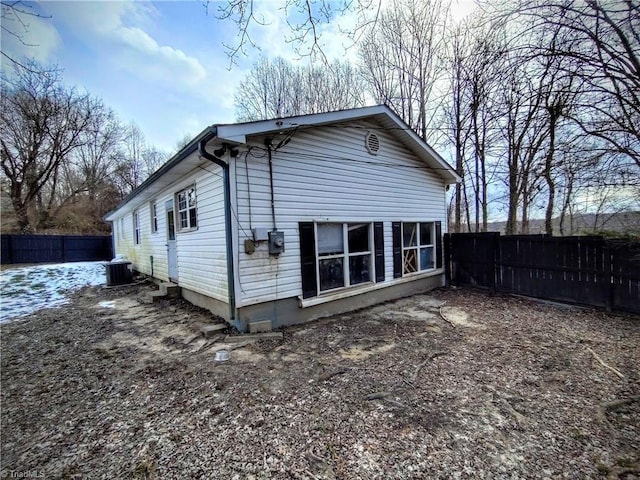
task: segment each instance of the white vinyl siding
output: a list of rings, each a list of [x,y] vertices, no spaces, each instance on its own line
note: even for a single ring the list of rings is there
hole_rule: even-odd
[[[116,252],[124,255],[132,262],[135,269],[148,275],[152,274],[151,256],[153,258],[153,277],[168,282],[167,245],[167,217],[165,207],[166,201],[173,200],[176,220],[178,216],[177,193],[195,186],[197,193],[197,216],[198,228],[176,232],[176,242],[178,273],[178,282],[181,287],[212,297],[224,302],[228,302],[227,279],[227,272],[222,174],[220,167],[207,164],[207,169],[196,168],[176,182],[166,187],[153,196],[157,207],[158,234],[151,234],[152,210],[143,206],[148,205],[148,201],[138,204],[134,198],[127,207],[130,213],[122,212],[125,225],[130,225],[122,239],[116,241]],[[138,209],[140,228],[140,244],[134,249],[132,210]]]
[[[247,156],[248,165],[245,169],[243,154],[235,162],[235,185],[237,192],[237,205],[239,248],[238,256],[240,290],[237,295],[239,306],[302,295],[298,223],[303,222],[363,223],[384,222],[385,283],[393,284],[392,222],[420,222],[426,219],[446,223],[445,185],[441,177],[414,156],[388,132],[369,122],[358,122],[350,125],[313,128],[297,132],[289,143],[273,154],[274,187],[276,226],[285,233],[285,252],[278,257],[269,256],[267,246],[258,244],[254,254],[246,254],[242,247],[244,239],[250,238],[250,227],[272,228],[269,165],[262,138],[252,139],[255,147]],[[380,148],[376,156],[369,155],[365,146],[366,131],[375,132],[379,139]],[[249,175],[251,207],[251,220],[249,216],[249,196],[247,184],[247,170]],[[277,137],[272,141],[276,144],[283,138]]]
[[[209,164],[207,170],[197,169],[181,181],[173,191],[178,192],[194,185],[197,193],[197,230],[177,231],[176,240],[178,259],[178,280],[181,287],[212,297],[224,302],[228,302],[225,227],[223,183],[221,168],[217,166]]]

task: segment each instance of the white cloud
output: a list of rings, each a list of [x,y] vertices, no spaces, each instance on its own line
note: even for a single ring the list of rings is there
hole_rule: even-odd
[[[55,19],[64,23],[87,43],[100,52],[114,67],[134,74],[148,81],[169,85],[176,88],[192,88],[206,77],[206,70],[197,58],[189,55],[182,50],[169,45],[161,45],[144,29],[152,26],[158,13],[151,4],[126,1],[118,2],[47,2],[46,6],[50,9]]]
[[[145,32],[139,28],[120,26],[112,32],[114,37],[130,49],[127,56],[129,61],[123,63],[121,67],[134,73],[140,74],[148,79],[162,83],[182,84],[188,87],[194,87],[207,76],[206,70],[196,58],[188,55],[181,50],[168,46],[161,46]]]

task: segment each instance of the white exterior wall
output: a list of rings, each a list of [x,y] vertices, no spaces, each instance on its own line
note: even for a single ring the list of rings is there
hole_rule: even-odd
[[[272,228],[268,159],[261,139],[255,139],[254,145],[263,149],[252,151],[247,158],[248,163],[245,168],[244,155],[240,155],[235,163],[235,187],[237,196],[239,288],[236,293],[238,307],[302,295],[302,287],[298,223],[311,221],[334,222],[384,222],[385,264],[385,284],[392,285],[398,281],[393,278],[392,221],[441,221],[444,233],[446,226],[445,184],[441,177],[417,159],[391,135],[373,124],[359,122],[350,124],[361,128],[344,128],[340,126],[318,127],[296,133],[290,142],[273,155],[275,206],[277,229],[285,232],[285,253],[277,257],[269,256],[266,242],[260,244],[252,255],[244,253],[244,239],[251,238],[251,227]],[[370,155],[365,148],[365,135],[370,127],[380,140],[380,149],[377,155]],[[249,215],[249,190],[247,186],[247,168],[249,181],[251,206],[251,219]],[[277,144],[284,136],[275,136],[273,143]]]
[[[176,228],[176,241],[178,276],[178,282],[180,286],[211,297],[224,302],[228,302],[222,171],[220,167],[208,163],[202,168],[197,168],[177,182],[161,190],[153,198],[157,205],[158,223],[158,233],[151,233],[151,216],[150,201],[146,200],[141,202],[134,198],[123,210],[122,216],[114,221],[115,254],[124,254],[133,264],[135,269],[148,275],[152,274],[150,257],[154,256],[153,267],[153,277],[168,282],[167,245],[167,223],[165,202],[173,199]],[[180,232],[175,194],[191,185],[195,185],[197,206],[197,229]],[[139,213],[141,241],[139,245],[134,245],[133,213],[136,209]],[[120,218],[124,218],[124,237],[120,231]]]
[[[196,188],[198,226],[196,230],[183,232],[177,229],[176,240],[178,260],[178,282],[181,287],[209,296],[224,302],[228,302],[227,270],[223,183],[222,178],[222,169],[218,166],[211,164],[206,164],[206,171],[197,169],[177,184],[172,190],[172,195],[194,183]],[[176,229],[180,220],[176,212]],[[177,199],[175,203],[177,213]]]
[[[139,204],[114,222],[114,234],[115,254],[124,255],[133,265],[136,270],[152,276],[151,261],[150,257],[153,256],[153,277],[163,280],[168,280],[167,269],[166,232],[166,220],[163,216],[164,201],[161,206],[158,198],[159,207],[158,228],[158,233],[151,233],[151,215],[149,202]],[[133,211],[138,211],[140,226],[140,244],[135,245]],[[124,219],[124,233],[121,228],[121,219]]]

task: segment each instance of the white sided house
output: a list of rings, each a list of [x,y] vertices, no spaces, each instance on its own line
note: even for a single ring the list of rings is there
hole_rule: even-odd
[[[119,206],[104,217],[112,223],[115,252],[128,257],[136,270],[160,281],[170,281],[179,285],[184,298],[225,318],[240,331],[259,330],[294,324],[424,291],[444,284],[442,237],[446,227],[446,188],[460,179],[453,169],[385,105],[231,125],[214,125],[203,131],[133,192]]]

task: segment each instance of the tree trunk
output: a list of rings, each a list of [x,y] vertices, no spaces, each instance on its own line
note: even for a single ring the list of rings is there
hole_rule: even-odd
[[[508,205],[507,221],[505,229],[505,233],[508,235],[512,235],[517,233],[517,215],[519,195],[517,181],[517,158],[512,158],[517,152],[510,147],[511,151],[508,153],[509,157],[508,164],[509,168],[508,177],[508,190],[509,194]]]
[[[548,197],[545,215],[545,232],[549,235],[553,235],[553,217],[555,194],[555,183],[552,174],[553,159],[555,151],[555,138],[557,122],[559,114],[559,106],[555,105],[549,107],[550,114],[549,143],[549,148],[546,156],[544,173],[543,175],[547,184],[548,192]]]

